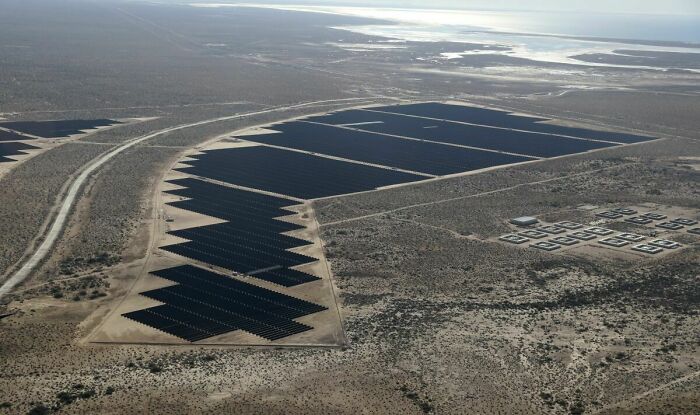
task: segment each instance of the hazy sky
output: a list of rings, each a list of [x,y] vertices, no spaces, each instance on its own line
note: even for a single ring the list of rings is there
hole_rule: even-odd
[[[619,13],[653,13],[676,14],[689,14],[700,15],[700,0],[246,0],[240,2],[256,3],[285,3],[289,4],[346,5],[380,6],[434,8],[487,9],[535,10],[558,11],[573,11]],[[226,0],[196,0],[194,1],[217,3],[235,3],[238,1]]]

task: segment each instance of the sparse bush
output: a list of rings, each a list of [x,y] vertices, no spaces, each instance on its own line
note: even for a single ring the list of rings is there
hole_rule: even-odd
[[[163,371],[163,368],[158,364],[154,362],[150,362],[148,365],[148,368],[150,372],[155,374],[159,373]]]
[[[56,397],[61,404],[66,405],[73,403],[78,397],[74,392],[70,391],[62,391],[57,394]]]
[[[569,409],[570,414],[575,415],[580,415],[584,413],[585,411],[585,407],[582,401],[578,400],[576,402],[572,403]]]
[[[48,407],[42,404],[38,404],[33,407],[32,407],[28,413],[28,415],[48,415],[51,411]]]

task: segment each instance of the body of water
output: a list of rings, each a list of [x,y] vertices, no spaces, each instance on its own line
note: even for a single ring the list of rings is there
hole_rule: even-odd
[[[371,18],[388,21],[392,24],[381,24],[342,26],[337,28],[364,34],[391,38],[404,41],[473,43],[500,46],[494,50],[466,50],[442,55],[443,59],[452,59],[471,54],[499,54],[544,62],[579,65],[649,69],[686,69],[697,73],[696,69],[676,65],[666,67],[651,59],[650,65],[597,62],[583,62],[572,57],[582,54],[600,54],[624,56],[618,50],[641,50],[677,53],[700,59],[700,16],[627,14],[598,14],[504,11],[450,10],[351,7],[235,4],[192,4],[199,7],[260,7]]]

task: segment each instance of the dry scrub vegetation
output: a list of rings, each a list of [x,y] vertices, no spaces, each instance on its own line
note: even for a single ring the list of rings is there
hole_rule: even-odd
[[[20,412],[39,404],[71,413],[108,411],[121,412],[273,413],[277,414],[354,413],[360,403],[367,413],[589,413],[698,370],[698,291],[692,264],[698,261],[700,250],[688,250],[664,263],[652,263],[641,268],[630,264],[592,263],[583,260],[553,259],[545,254],[523,256],[520,249],[485,243],[454,243],[454,237],[442,231],[368,219],[325,232],[341,295],[350,345],[344,349],[271,350],[75,345],[76,325],[85,316],[84,303],[61,298],[41,312],[27,309],[3,322],[4,340],[1,390],[14,392],[0,396]],[[698,407],[692,393],[662,387],[653,401],[673,400],[674,413],[690,413]],[[64,396],[84,390],[96,392],[65,401]],[[392,257],[388,260],[368,259],[371,255]]]
[[[69,178],[73,174],[84,164],[107,149],[103,146],[70,143],[43,153],[19,165],[0,180],[0,235],[3,235],[3,241],[0,245],[0,275],[4,274],[10,266],[19,260],[39,231],[62,188]]]
[[[121,154],[104,169],[90,186],[79,214],[73,218],[70,225],[74,231],[59,243],[61,247],[54,256],[61,259],[59,264],[60,274],[71,274],[81,270],[119,263],[128,242],[134,235],[138,226],[149,212],[152,192],[159,173],[178,153],[177,149],[145,147],[138,147]],[[141,243],[140,248],[145,251],[145,244]]]

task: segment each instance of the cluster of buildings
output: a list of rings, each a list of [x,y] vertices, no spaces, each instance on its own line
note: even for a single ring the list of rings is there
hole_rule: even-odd
[[[568,221],[563,221],[551,224],[543,224],[536,217],[525,216],[511,219],[510,223],[520,229],[515,232],[500,236],[499,240],[510,244],[523,245],[546,251],[554,251],[567,247],[571,247],[593,243],[610,248],[629,248],[634,251],[651,255],[658,254],[666,250],[674,250],[683,246],[679,243],[674,241],[627,232],[620,232],[600,226],[587,226],[579,223]],[[669,231],[679,231],[698,224],[696,220],[684,218],[668,219],[667,215],[651,212],[640,214],[634,209],[621,207],[597,213],[598,217],[610,220],[622,219],[626,222],[638,225],[648,225],[652,224],[657,228]],[[690,228],[687,232],[700,235],[700,228]]]

